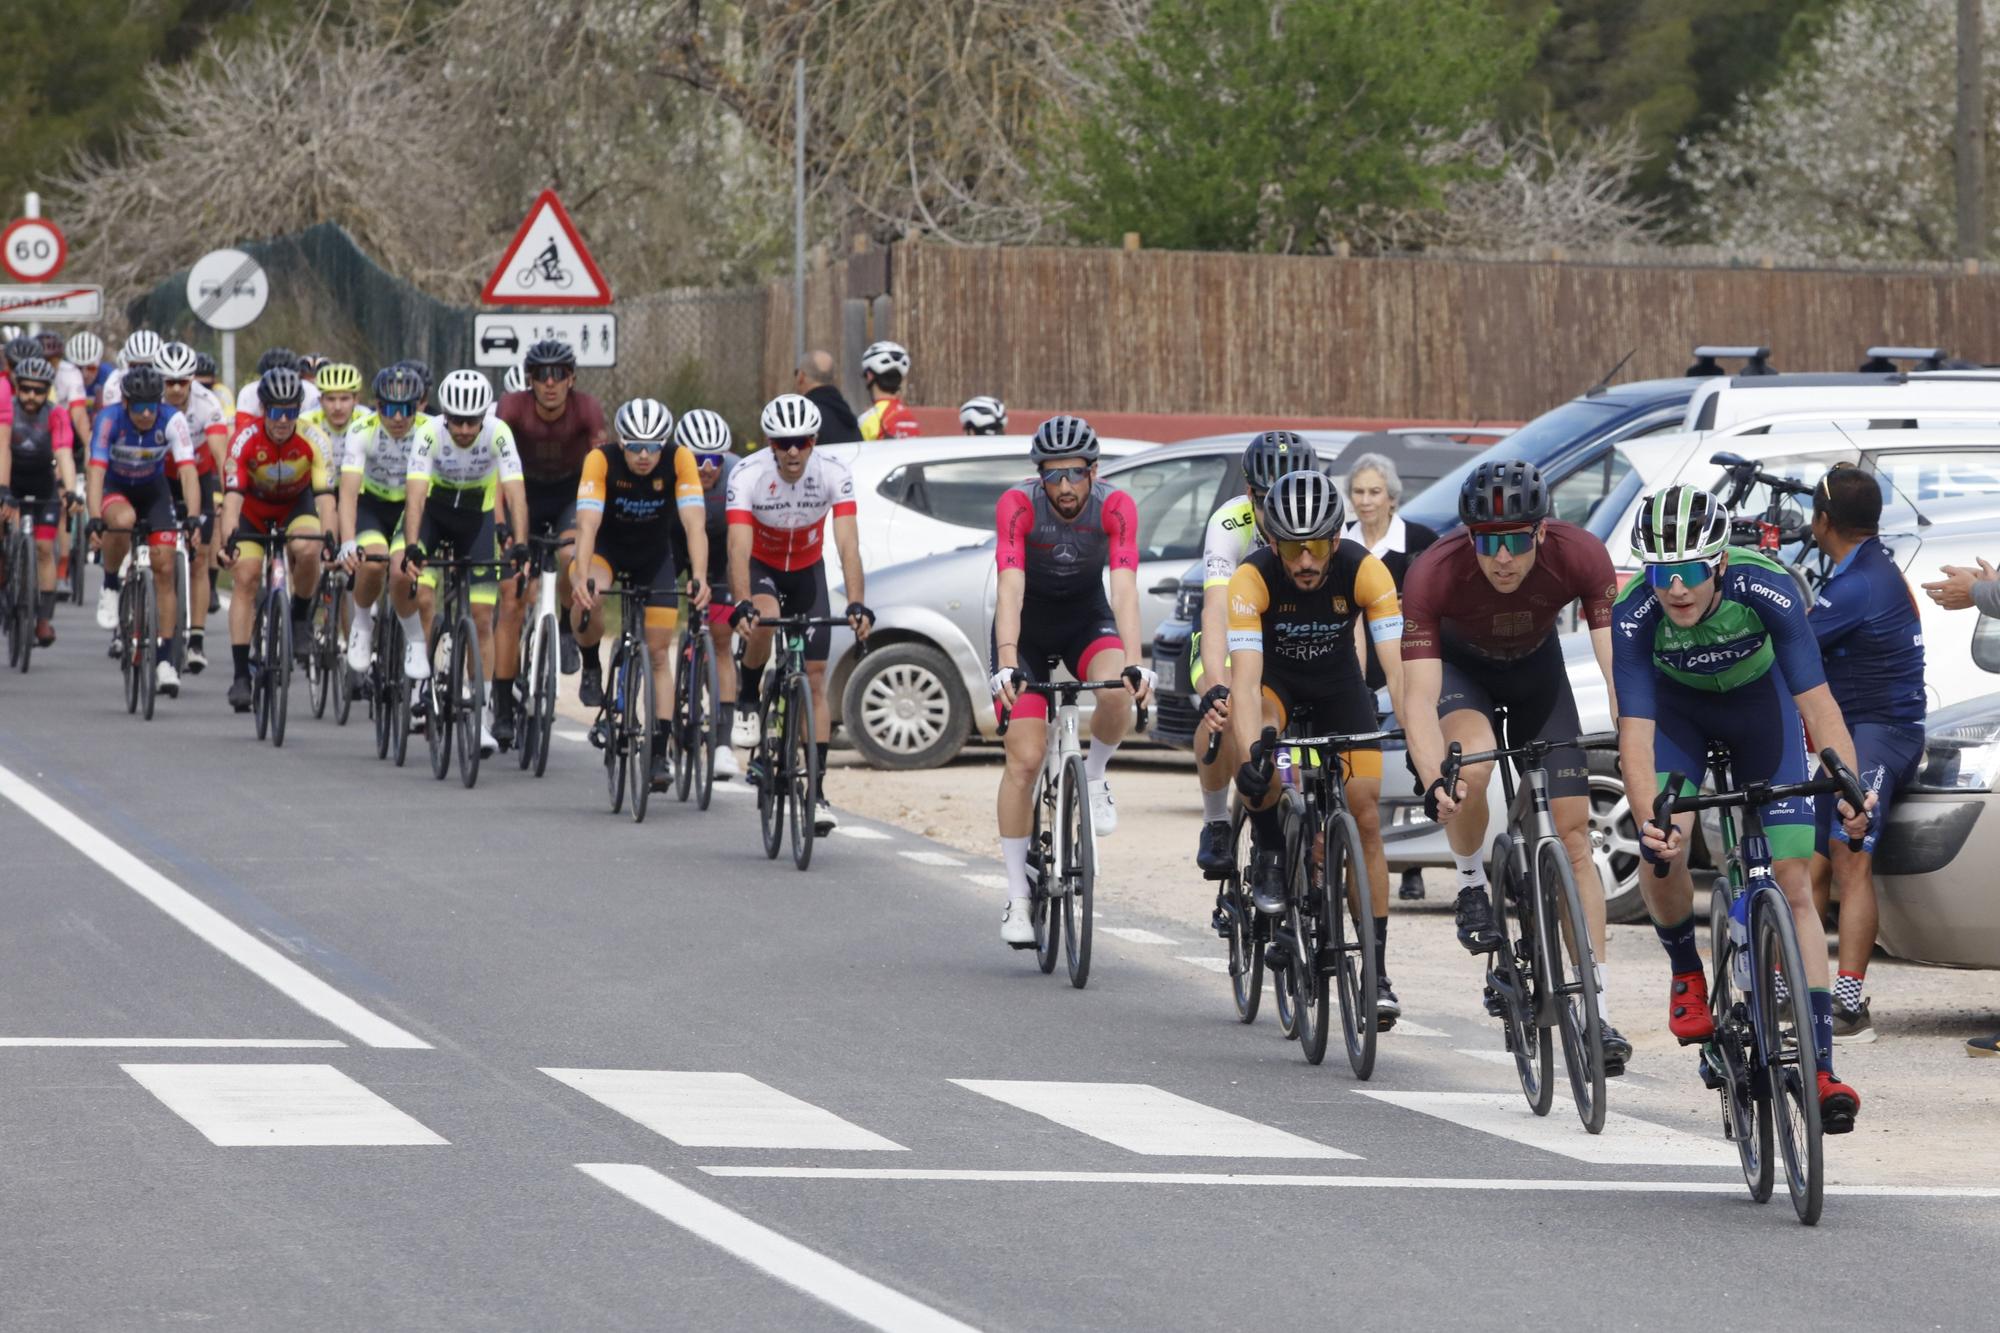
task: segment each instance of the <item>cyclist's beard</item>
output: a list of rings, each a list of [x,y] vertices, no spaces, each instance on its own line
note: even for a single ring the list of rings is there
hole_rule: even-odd
[[[1318,567],[1311,567],[1295,571],[1288,571],[1291,581],[1302,591],[1312,591],[1319,586],[1325,575],[1325,569]]]
[[[1050,493],[1049,499],[1052,507],[1059,516],[1066,520],[1072,520],[1080,514],[1087,497],[1087,492],[1071,492],[1067,494]]]

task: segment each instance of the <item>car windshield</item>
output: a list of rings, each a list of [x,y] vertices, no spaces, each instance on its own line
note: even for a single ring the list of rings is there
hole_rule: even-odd
[[[1594,399],[1575,399],[1539,416],[1445,474],[1402,509],[1405,519],[1440,529],[1457,525],[1457,496],[1466,476],[1479,461],[1522,459],[1540,464],[1553,449],[1587,438],[1603,430],[1626,409],[1623,403]]]

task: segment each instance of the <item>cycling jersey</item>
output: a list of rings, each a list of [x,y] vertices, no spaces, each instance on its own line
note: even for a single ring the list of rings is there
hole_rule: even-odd
[[[1787,694],[1796,695],[1826,682],[1819,651],[1807,620],[1799,589],[1784,566],[1757,551],[1731,547],[1727,567],[1720,576],[1721,596],[1712,609],[1690,628],[1682,629],[1666,617],[1662,603],[1644,578],[1635,578],[1617,600],[1613,629],[1614,686],[1621,716],[1653,719],[1660,678],[1708,694],[1728,693],[1760,679],[1777,666]]]
[[[239,431],[230,447],[225,470],[225,489],[263,508],[292,502],[309,493],[325,494],[331,491],[331,468],[328,441],[322,431],[310,430],[302,423],[282,442],[271,440],[261,419]]]
[[[632,469],[618,445],[608,445],[592,451],[585,461],[576,501],[578,510],[601,514],[598,545],[623,551],[647,551],[674,545],[674,533],[682,528],[677,515],[681,509],[700,508],[705,504],[697,466],[692,451],[673,445],[650,473],[642,476]]]
[[[410,451],[406,481],[425,480],[432,496],[450,491],[444,503],[455,505],[469,503],[472,495],[480,496],[485,509],[492,510],[500,482],[522,480],[522,466],[510,428],[499,417],[487,417],[471,447],[460,448],[450,435],[443,417],[427,419],[421,428],[413,431],[416,440]]]
[[[1499,592],[1478,566],[1470,533],[1454,534],[1433,544],[1411,564],[1403,585],[1403,658],[1407,661],[1459,656],[1505,663],[1526,657],[1551,635],[1556,621],[1572,602],[1581,602],[1583,623],[1592,630],[1608,627],[1617,590],[1615,573],[1605,546],[1586,530],[1560,520],[1546,520],[1533,568],[1512,593]]]
[[[1358,543],[1342,540],[1333,550],[1319,585],[1309,591],[1297,587],[1276,552],[1264,547],[1249,554],[1228,581],[1228,644],[1231,652],[1252,651],[1264,654],[1266,674],[1278,671],[1300,676],[1308,672],[1331,685],[1362,682],[1353,641],[1356,620],[1365,616],[1371,640],[1382,642],[1400,637],[1404,624],[1395,588],[1386,566]]]
[[[519,454],[522,476],[530,488],[559,483],[573,491],[589,451],[611,439],[602,405],[593,396],[571,389],[562,413],[552,421],[544,420],[537,410],[533,390],[512,391],[500,397],[496,414],[509,428]]]
[[[432,417],[419,413],[413,417],[410,427],[400,438],[390,433],[382,419],[374,412],[358,410],[345,435],[345,446],[340,459],[341,476],[359,476],[363,493],[400,504],[405,498],[411,451],[420,433],[434,421]]]
[[[252,380],[244,385],[237,395],[234,403],[236,428],[240,429],[263,417],[263,407],[260,390],[260,380]],[[318,410],[320,405],[320,393],[314,384],[301,379],[302,392],[301,415]]]
[[[899,398],[889,398],[876,403],[859,417],[862,438],[866,441],[912,437],[922,434],[921,423]]]
[[[1255,520],[1254,506],[1247,496],[1238,496],[1218,508],[1208,522],[1204,542],[1204,593],[1218,586],[1226,586],[1240,563],[1253,548],[1261,548],[1266,545]]]
[[[1834,568],[1806,617],[1821,650],[1827,681],[1851,730],[1859,723],[1912,723],[1922,721],[1927,710],[1923,637],[1916,602],[1902,573],[1882,543],[1872,536],[1850,551]]]
[[[121,403],[106,409],[98,418],[87,465],[106,470],[108,479],[122,483],[145,483],[165,477],[169,459],[177,466],[195,466],[194,447],[185,416],[175,407],[162,403],[151,429],[140,432],[127,417]]]
[[[30,493],[30,481],[45,486],[55,475],[55,460],[58,452],[69,452],[73,444],[73,427],[68,410],[51,401],[45,401],[39,411],[31,413],[16,404],[10,444],[13,484],[15,491]]]
[[[198,383],[190,382],[188,401],[182,410],[189,423],[189,430],[196,443],[197,472],[206,477],[217,473],[216,451],[211,445],[212,440],[227,439],[231,432],[230,423],[219,400],[214,393]]]
[[[1026,576],[1025,598],[1028,603],[1103,603],[1103,576],[1106,570],[1138,570],[1137,511],[1130,494],[1097,480],[1076,518],[1067,520],[1058,514],[1040,478],[1031,478],[1003,492],[996,507],[998,538],[996,557],[999,570],[1020,569]]]
[[[808,450],[803,472],[796,481],[786,481],[779,472],[776,451],[766,448],[740,461],[728,478],[725,504],[728,524],[752,528],[752,558],[774,569],[792,572],[822,561],[824,521],[829,513],[837,517],[852,517],[857,511],[853,480],[844,462],[816,449]]]
[[[66,410],[77,403],[90,404],[90,394],[80,369],[68,361],[62,361],[55,366],[55,377],[51,387],[51,400]]]

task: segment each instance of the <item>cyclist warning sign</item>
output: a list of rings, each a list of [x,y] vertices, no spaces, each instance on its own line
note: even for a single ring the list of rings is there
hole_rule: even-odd
[[[483,305],[575,306],[604,306],[613,303],[609,284],[595,264],[575,226],[553,190],[544,190],[533,203],[507,251],[489,276],[481,295]]]

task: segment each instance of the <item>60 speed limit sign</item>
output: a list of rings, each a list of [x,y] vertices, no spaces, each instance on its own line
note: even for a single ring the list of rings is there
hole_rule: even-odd
[[[13,221],[0,235],[0,266],[17,281],[28,283],[45,281],[60,272],[66,259],[66,240],[61,230],[48,220],[40,218],[24,218]]]

